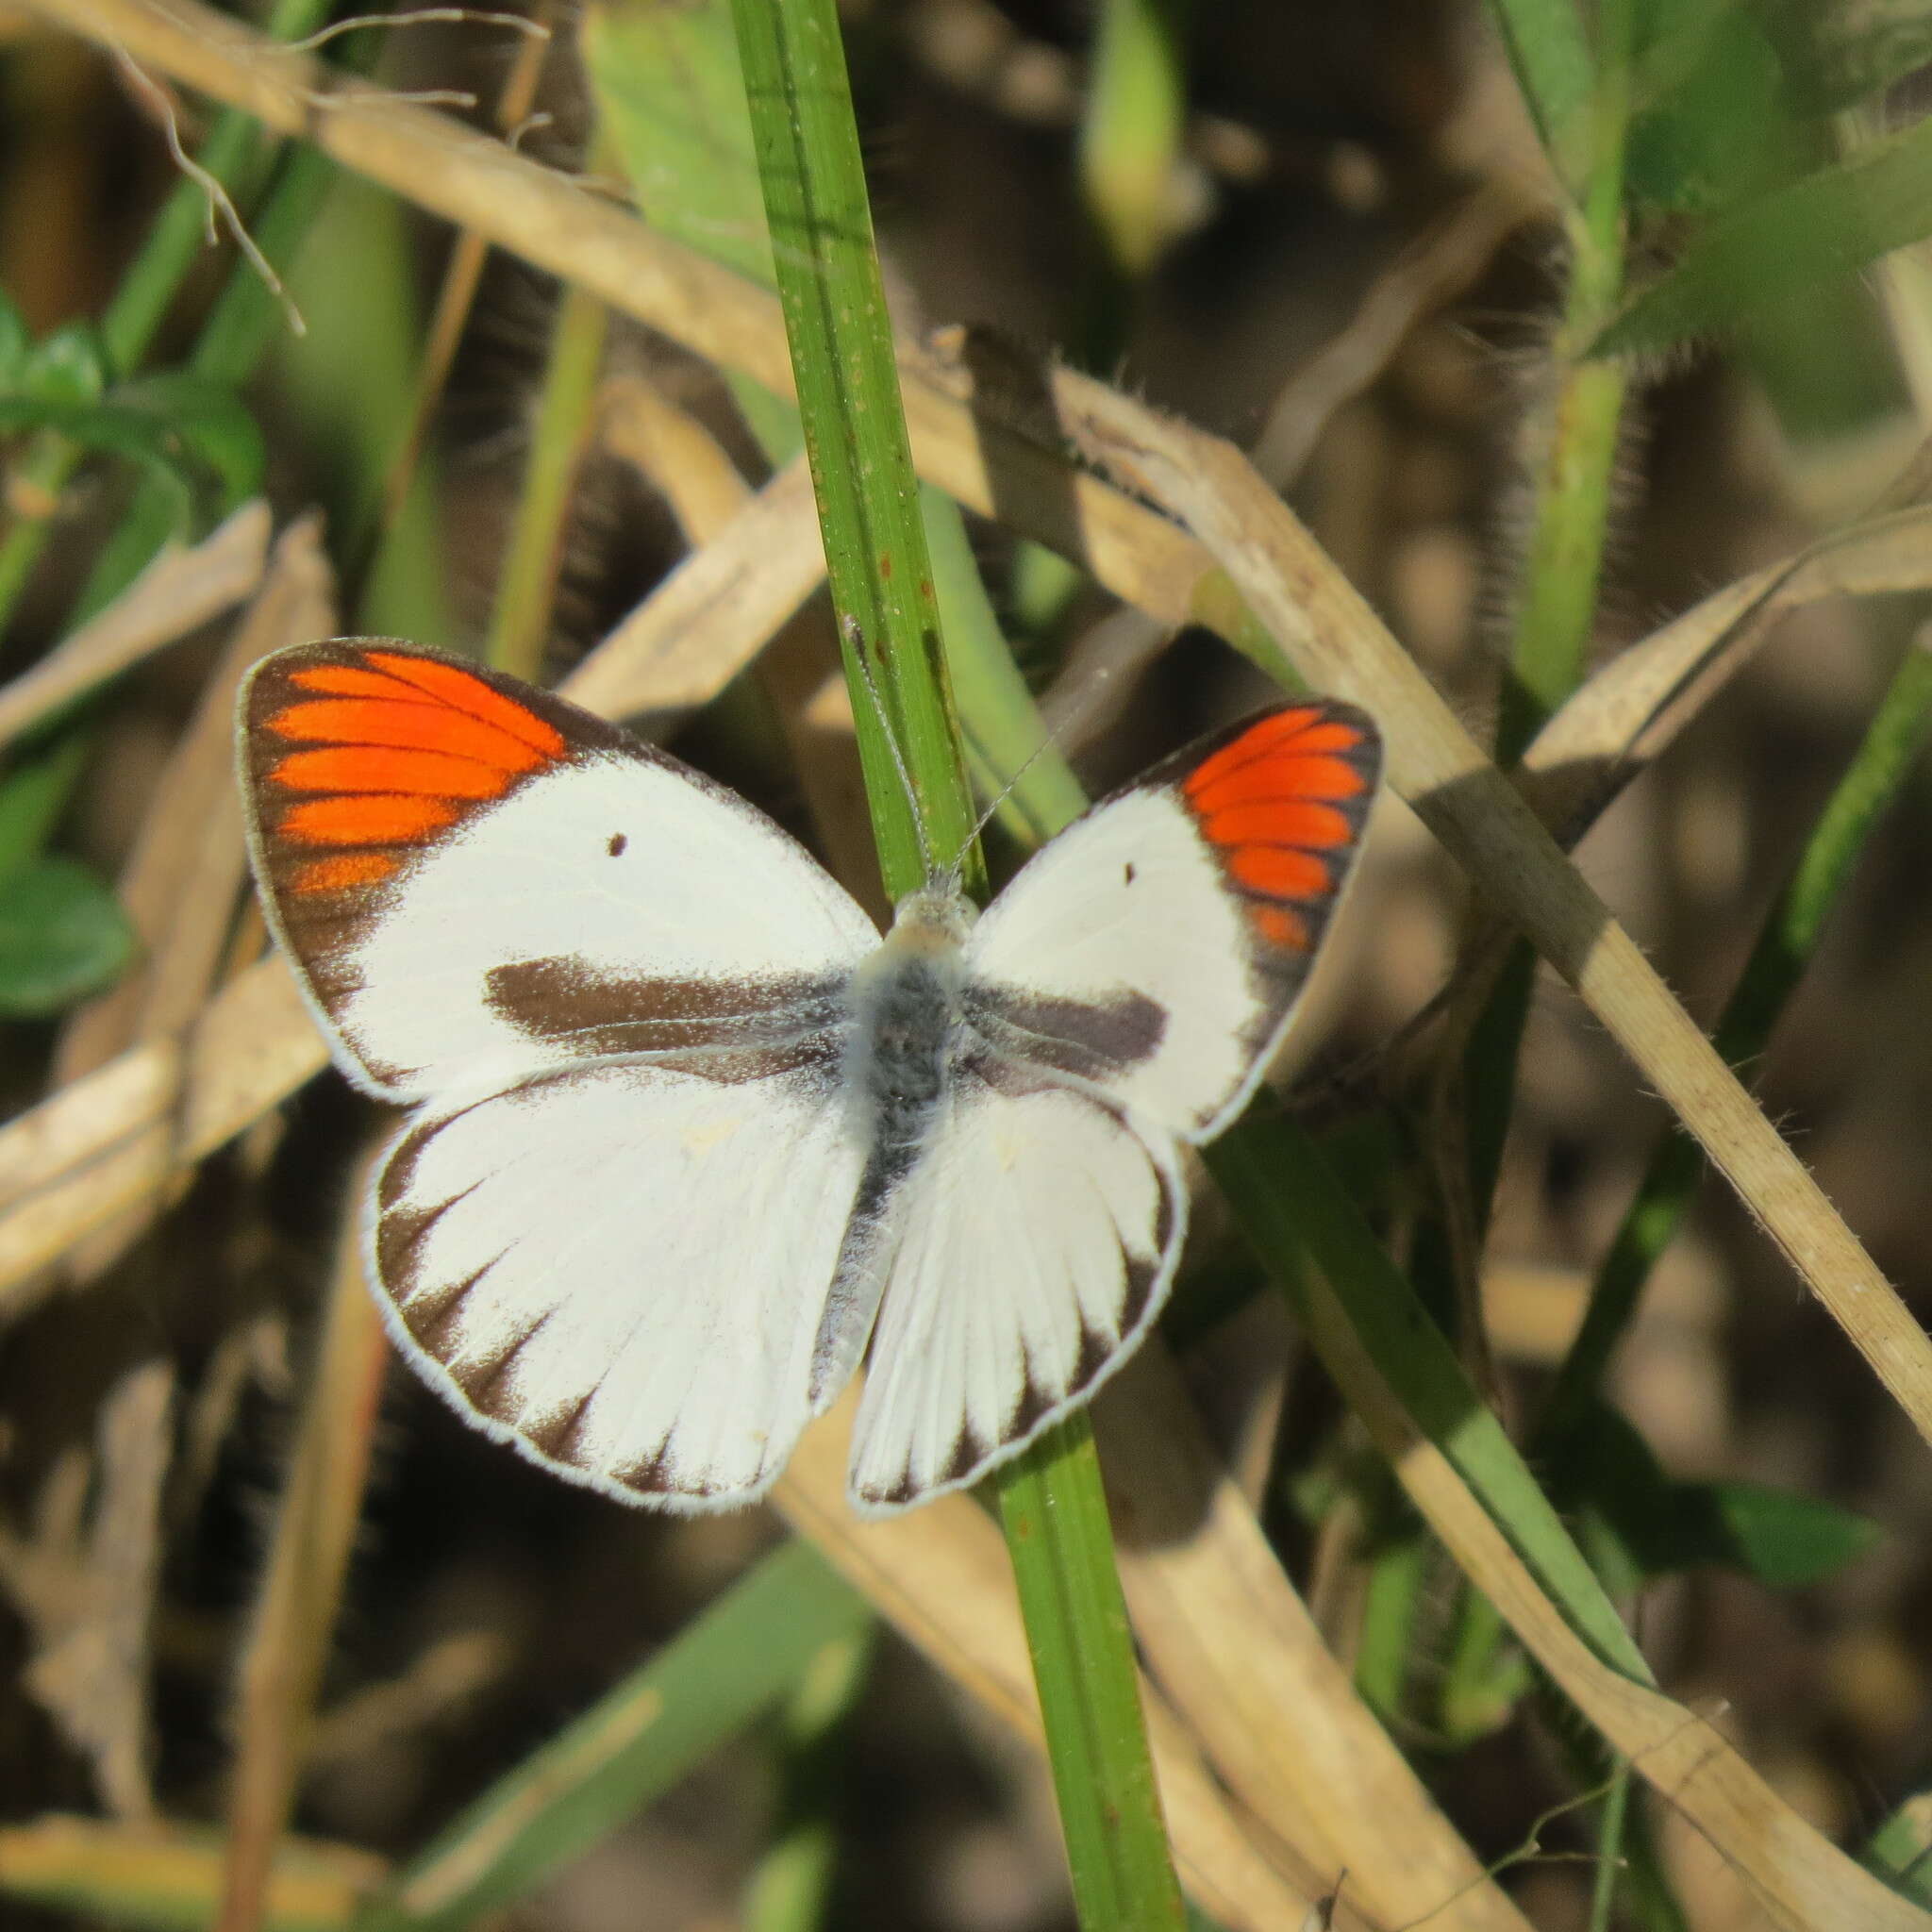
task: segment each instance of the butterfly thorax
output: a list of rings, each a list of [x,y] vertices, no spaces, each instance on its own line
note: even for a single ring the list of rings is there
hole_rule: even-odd
[[[861,1130],[872,1148],[905,1159],[917,1152],[943,1096],[964,981],[963,946],[975,911],[957,888],[941,882],[925,886],[899,902],[891,931],[855,974],[849,994],[848,1090],[863,1111]]]

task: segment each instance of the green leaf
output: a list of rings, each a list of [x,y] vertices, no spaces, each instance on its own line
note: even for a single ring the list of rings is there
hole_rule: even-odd
[[[1680,1485],[1678,1492],[1689,1514],[1700,1513],[1722,1531],[1724,1548],[1713,1560],[1742,1569],[1772,1588],[1790,1590],[1824,1580],[1871,1550],[1885,1535],[1879,1524],[1836,1505],[1799,1493],[1742,1480]]]
[[[125,968],[135,951],[135,936],[113,892],[78,860],[46,856],[27,863],[0,884],[0,1017],[27,1020],[50,1017],[111,982]]]
[[[1639,108],[1627,135],[1626,192],[1629,202],[1672,210],[1711,209],[1769,187],[1791,168],[1791,131],[1784,102],[1784,73],[1776,52],[1752,14],[1733,5],[1683,6],[1680,0],[1640,64]]]
[[[1908,1798],[1897,1807],[1871,1838],[1861,1857],[1862,1864],[1919,1904],[1932,1907],[1932,1794],[1922,1791]]]
[[[650,225],[770,288],[775,275],[728,0],[689,0],[676,6],[592,5],[584,16],[583,53],[604,124],[620,148],[643,217]]]
[[[131,421],[153,424],[162,451],[173,454],[180,466],[197,468],[217,483],[219,514],[225,514],[259,491],[265,466],[265,445],[258,425],[234,390],[225,384],[190,371],[173,371],[118,385],[108,401]]]
[[[0,431],[56,430],[77,445],[128,460],[171,491],[176,526],[187,521],[193,488],[212,486],[217,515],[226,512],[258,490],[266,457],[257,424],[230,388],[188,372],[173,372],[123,384],[100,398],[83,397],[50,385],[35,385],[0,398]]]
[[[20,365],[18,375],[20,392],[25,397],[54,406],[83,407],[100,400],[108,385],[107,358],[97,332],[88,324],[77,322],[58,325],[41,341]]]
[[[1794,292],[1849,276],[1887,253],[1932,235],[1932,119],[1797,181],[1744,203],[1712,225],[1666,275],[1632,302],[1596,339],[1590,353],[1601,357],[1653,353],[1707,331],[1733,327],[1788,301]]]
[[[18,307],[0,290],[0,391],[11,389],[23,379],[25,366],[32,347],[31,335]]]
[[[1583,139],[1587,109],[1595,83],[1594,65],[1575,0],[1490,0],[1490,9],[1543,144],[1563,178],[1572,179]]]
[[[1773,1589],[1790,1589],[1820,1581],[1868,1551],[1884,1534],[1876,1524],[1830,1503],[1764,1485],[1739,1480],[1678,1481],[1670,1476],[1629,1419],[1607,1404],[1597,1403],[1566,1444],[1553,1471],[1559,1499],[1566,1507],[1590,1511],[1640,1576],[1656,1577],[1707,1565],[1742,1571]]]
[[[41,856],[52,835],[88,758],[90,746],[86,733],[70,729],[50,741],[43,735],[38,742],[15,750],[11,764],[0,783],[0,886]]]

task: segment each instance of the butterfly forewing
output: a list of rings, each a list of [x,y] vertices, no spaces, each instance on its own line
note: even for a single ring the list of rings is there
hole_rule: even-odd
[[[1191,1141],[1211,1139],[1249,1097],[1281,1039],[1348,875],[1379,777],[1379,739],[1364,715],[1339,702],[1309,702],[1262,715],[1196,746],[1102,803],[1036,855],[982,917],[968,946],[972,1018],[995,1050],[1067,1074]]]
[[[575,1058],[761,1045],[826,1021],[837,986],[878,939],[862,911],[791,839],[733,794],[576,708],[485,671],[377,641],[345,640],[278,654],[257,668],[243,694],[242,733],[252,849],[275,927],[358,1080],[391,1098],[424,1098],[459,1085],[498,1086]]]

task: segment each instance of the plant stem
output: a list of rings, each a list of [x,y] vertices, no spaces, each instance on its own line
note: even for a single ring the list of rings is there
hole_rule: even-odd
[[[833,0],[734,0],[734,20],[804,430],[820,508],[832,596],[840,617],[884,881],[895,899],[924,881],[936,862],[964,850],[973,821],[940,641],[938,606],[905,426]],[[1000,1491],[1082,1925],[1180,1927],[1185,1921],[1155,1785],[1097,1460],[1084,1414],[1046,1435],[1001,1474]],[[887,732],[903,747],[906,798]]]

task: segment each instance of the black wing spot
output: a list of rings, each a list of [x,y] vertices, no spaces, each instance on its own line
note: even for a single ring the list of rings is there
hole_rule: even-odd
[[[1133,863],[1129,861],[1124,865],[1124,884],[1129,886],[1134,882],[1136,875],[1136,869]]]
[[[613,858],[621,857],[627,848],[628,841],[627,836],[620,832],[612,835],[608,843],[608,855]]]

